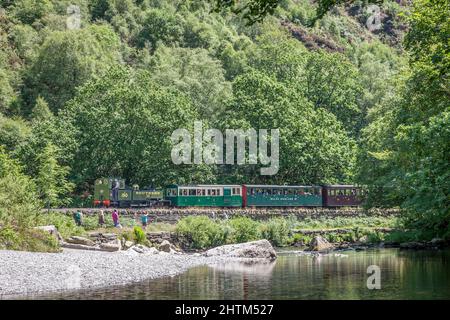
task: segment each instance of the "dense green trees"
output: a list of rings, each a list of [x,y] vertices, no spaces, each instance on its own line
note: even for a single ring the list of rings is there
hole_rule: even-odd
[[[450,183],[448,155],[450,151],[449,88],[450,55],[447,37],[449,33],[448,14],[448,2],[423,0],[415,2],[409,19],[411,28],[406,38],[406,48],[410,53],[410,71],[399,80],[397,94],[385,104],[378,107],[369,126],[364,130],[365,140],[364,155],[360,167],[361,171],[360,176],[372,189],[371,200],[374,204],[385,205],[401,205],[406,211],[405,220],[408,227],[418,231],[419,237],[430,238],[437,235],[448,237],[450,233],[450,222],[449,197]]]
[[[227,174],[228,178],[234,181],[244,182],[250,180],[254,182],[305,184],[345,181],[350,181],[351,171],[354,161],[354,142],[345,132],[336,117],[322,109],[315,109],[310,101],[299,93],[270,77],[259,72],[255,71],[239,77],[233,82],[233,92],[234,98],[227,107],[225,128],[239,128],[280,129],[280,170],[276,176],[258,176],[258,166],[242,166],[242,168],[236,168],[236,176]]]
[[[0,143],[3,163],[20,163],[20,170],[11,171],[33,187],[33,197],[50,206],[65,205],[73,189],[75,193],[88,191],[94,179],[100,176],[119,175],[140,185],[199,182],[323,183],[332,182],[360,183],[369,186],[371,205],[398,206],[405,208],[408,227],[425,229],[427,235],[445,235],[448,230],[448,182],[449,100],[448,1],[417,0],[405,21],[409,27],[402,47],[402,29],[389,19],[392,9],[399,10],[400,4],[388,2],[379,5],[387,13],[383,28],[372,34],[366,27],[365,2],[357,1],[328,10],[345,1],[266,1],[262,0],[234,1],[97,0],[89,1],[48,0],[44,1],[0,1]],[[280,166],[278,174],[272,177],[259,175],[259,166],[176,166],[170,161],[171,132],[182,127],[191,130],[195,120],[202,120],[205,127],[230,128],[280,129]],[[71,3],[80,7],[81,29],[67,30],[67,8]],[[318,17],[323,17],[314,27],[309,27]]]
[[[68,104],[66,109],[61,113],[62,121],[60,130],[68,130],[73,136],[76,147],[74,158],[70,163],[76,182],[92,181],[97,177],[112,175],[126,177],[129,181],[145,185],[162,185],[175,182],[210,181],[209,169],[198,166],[178,166],[173,164],[171,158],[171,135],[174,130],[181,128],[192,129],[194,120],[199,118],[198,114],[190,101],[176,90],[159,86],[153,82],[150,73],[143,71],[136,71],[125,67],[115,66],[104,76],[88,82]]]
[[[31,225],[39,213],[40,203],[37,196],[35,185],[31,179],[22,173],[20,164],[9,157],[2,147],[0,147],[0,226],[3,228],[10,227],[16,229],[23,229]]]
[[[24,104],[24,113],[29,113],[34,105],[36,98],[40,95],[48,102],[51,110],[56,111],[60,109],[66,101],[73,97],[77,88],[92,76],[98,75],[105,71],[110,64],[120,61],[119,40],[115,33],[108,26],[92,26],[83,30],[56,31],[47,36],[43,44],[39,47],[36,58],[32,62],[24,80],[23,94]]]
[[[198,113],[203,115],[207,119],[213,119],[220,115],[225,101],[231,97],[231,84],[225,80],[224,71],[219,60],[212,58],[206,49],[170,48],[164,46],[157,49],[148,68],[155,82],[163,86],[173,87],[186,94],[190,99],[197,109]]]

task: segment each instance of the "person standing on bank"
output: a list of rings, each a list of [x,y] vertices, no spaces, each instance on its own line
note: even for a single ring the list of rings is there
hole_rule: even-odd
[[[148,214],[145,210],[141,215],[141,222],[144,230],[145,230],[148,224]]]
[[[104,211],[102,210],[100,210],[98,214],[98,223],[100,227],[103,227],[105,224],[105,220]]]
[[[116,227],[120,228],[119,215],[117,209],[115,209],[112,214],[112,219],[115,227]]]
[[[112,191],[112,197],[114,202],[117,203],[119,200],[119,192],[120,184],[118,180],[116,178],[113,182]]]

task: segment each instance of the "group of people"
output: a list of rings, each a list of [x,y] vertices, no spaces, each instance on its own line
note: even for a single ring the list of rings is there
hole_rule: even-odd
[[[121,224],[120,223],[120,218],[119,213],[117,209],[114,209],[111,215],[114,227],[118,228],[122,228]],[[79,210],[73,213],[73,217],[75,222],[77,226],[82,226],[83,222],[83,212]],[[98,213],[98,223],[99,227],[103,227],[106,225],[105,216],[104,210],[100,210]],[[140,218],[142,226],[144,229],[147,227],[149,219],[148,213],[145,211],[140,214]]]

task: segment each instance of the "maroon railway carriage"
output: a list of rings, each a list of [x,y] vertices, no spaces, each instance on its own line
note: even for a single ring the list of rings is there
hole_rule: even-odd
[[[352,206],[359,206],[362,204],[363,196],[363,190],[359,187],[352,185],[325,185],[322,189],[323,206],[326,207]]]

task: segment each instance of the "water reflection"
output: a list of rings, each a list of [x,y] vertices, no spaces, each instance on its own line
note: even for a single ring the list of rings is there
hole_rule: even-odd
[[[281,253],[276,262],[264,264],[253,264],[227,263],[209,267],[204,266],[194,268],[179,276],[147,281],[143,283],[121,287],[114,287],[91,291],[85,291],[30,297],[44,299],[450,299],[450,250],[432,251],[400,251],[396,249],[379,249],[375,250],[356,252],[352,251],[320,256],[307,255],[297,252]],[[381,290],[369,290],[366,286],[367,276],[367,266],[376,264],[381,267]]]

